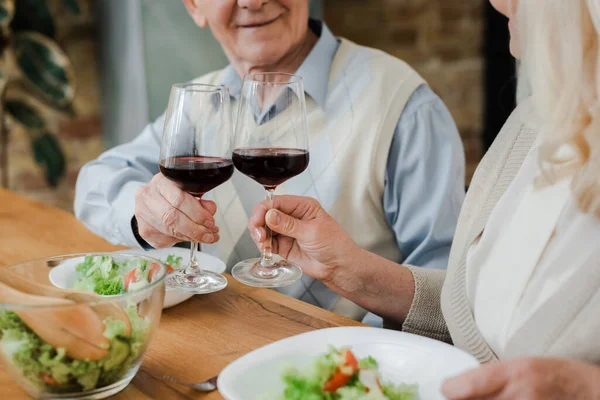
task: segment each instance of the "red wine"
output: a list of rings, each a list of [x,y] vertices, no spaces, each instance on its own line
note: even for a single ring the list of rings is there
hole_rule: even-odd
[[[163,175],[177,184],[183,190],[195,196],[199,197],[230,179],[234,170],[232,161],[228,159],[215,157],[193,156],[181,156],[165,159],[160,162],[160,170]]]
[[[238,148],[233,151],[232,161],[235,166],[239,171],[253,179],[268,189],[273,189],[287,180],[301,173],[307,168],[309,161],[309,154],[308,150],[281,148]]]

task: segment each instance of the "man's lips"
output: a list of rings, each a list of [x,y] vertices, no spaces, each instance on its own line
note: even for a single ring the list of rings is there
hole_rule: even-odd
[[[237,25],[238,28],[253,28],[262,27],[270,24],[276,21],[280,17],[278,14],[278,16],[272,19],[262,22],[257,22],[242,24]]]

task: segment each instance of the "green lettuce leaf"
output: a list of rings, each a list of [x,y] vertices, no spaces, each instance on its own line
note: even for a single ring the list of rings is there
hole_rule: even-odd
[[[284,400],[332,400],[333,398],[331,394],[322,392],[322,383],[318,380],[308,378],[300,375],[290,370],[288,374],[283,376],[283,380],[285,384],[285,388],[283,396]]]
[[[417,398],[418,390],[418,385],[406,385],[408,384],[400,385],[384,384],[382,385],[384,393],[390,400],[413,400]]]
[[[371,356],[367,356],[369,357],[364,358],[359,361],[359,368],[362,369],[378,369],[378,364],[376,360]]]
[[[75,285],[75,289],[92,292],[103,295],[118,295],[125,292],[123,278],[119,272],[119,265],[113,261],[112,257],[106,256],[86,256],[83,263],[79,264],[76,268],[81,277]]]
[[[106,327],[104,334],[105,337],[112,341],[114,339],[118,336],[125,337],[126,326],[125,322],[121,320],[113,320],[112,318],[108,318],[103,321]]]
[[[166,264],[170,265],[172,268],[177,269],[181,268],[182,258],[182,257],[171,254],[165,259]]]
[[[150,321],[146,318],[140,318],[137,312],[137,307],[133,304],[125,309],[132,326],[132,335],[128,338],[124,337],[125,327],[125,322],[107,318],[104,322],[106,328],[104,334],[111,342],[108,356],[97,361],[76,360],[66,356],[64,349],[54,347],[46,343],[38,336],[20,319],[16,313],[5,310],[0,310],[0,348],[4,354],[22,374],[24,378],[42,390],[59,393],[86,390],[111,384],[121,379],[137,359],[145,344],[150,326]],[[50,385],[44,381],[43,376],[49,377],[56,381],[59,385]]]
[[[126,312],[130,320],[132,328],[131,338],[130,336],[132,356],[136,357],[143,350],[143,346],[145,345],[151,322],[148,318],[142,318],[138,315],[137,308],[134,304],[125,309]]]

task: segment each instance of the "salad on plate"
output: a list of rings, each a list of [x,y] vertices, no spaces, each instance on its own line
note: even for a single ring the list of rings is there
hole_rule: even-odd
[[[144,260],[138,260],[123,262],[118,262],[109,256],[87,256],[76,268],[79,278],[75,284],[74,289],[97,293],[103,295],[118,295],[147,286],[152,280],[155,273],[159,271],[159,266],[148,262]],[[166,258],[165,263],[169,272],[181,267],[182,258],[171,254]]]
[[[418,385],[410,385],[404,384],[396,385],[382,381],[377,361],[372,357],[358,359],[349,348],[338,348],[331,347],[327,353],[317,357],[311,365],[303,372],[294,367],[285,368],[282,376],[285,386],[283,395],[278,398],[286,400],[417,400]]]

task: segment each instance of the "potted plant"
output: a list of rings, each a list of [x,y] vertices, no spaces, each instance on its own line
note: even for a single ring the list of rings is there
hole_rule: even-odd
[[[57,6],[50,0],[20,0],[15,4],[14,0],[0,0],[0,26],[2,38],[0,52],[0,165],[1,171],[0,184],[4,187],[8,187],[8,159],[10,155],[7,149],[10,134],[7,119],[24,127],[29,136],[32,153],[37,164],[44,170],[47,184],[55,188],[65,174],[66,164],[64,153],[57,139],[49,127],[48,120],[51,112],[73,113],[70,108],[76,89],[74,70],[68,57],[51,35],[55,35],[54,23],[49,6]],[[80,12],[78,0],[61,0],[63,6],[73,13]],[[27,15],[27,22],[24,29],[19,25],[15,28],[11,21],[20,15]],[[13,86],[23,88],[14,93],[10,90]]]

